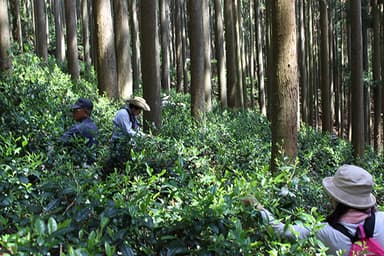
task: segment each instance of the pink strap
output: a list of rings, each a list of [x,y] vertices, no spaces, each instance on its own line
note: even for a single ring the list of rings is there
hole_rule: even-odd
[[[358,225],[360,236],[361,239],[365,239],[366,238],[365,229],[364,231],[364,226],[361,224]]]

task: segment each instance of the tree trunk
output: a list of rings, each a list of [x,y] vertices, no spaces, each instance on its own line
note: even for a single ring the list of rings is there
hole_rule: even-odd
[[[267,114],[267,118],[270,122],[271,120],[272,102],[271,97],[273,70],[273,56],[274,50],[272,47],[272,1],[265,1],[265,7],[266,5],[265,11],[266,15],[265,20],[266,26],[265,24],[266,56],[266,66],[267,84],[265,88],[267,104],[266,103]]]
[[[364,102],[363,95],[364,97],[363,86],[363,75],[362,32],[361,5],[361,0],[350,0],[351,28],[351,71],[352,107],[352,144],[354,148],[354,155],[357,157],[363,157],[365,148],[364,133]]]
[[[274,67],[272,81],[272,120],[271,124],[272,132],[272,148],[271,169],[274,174],[278,173],[277,162],[283,154],[289,158],[293,164],[297,155],[297,129],[298,79],[296,43],[295,5],[295,0],[274,0],[272,3],[272,45],[274,50],[273,67]]]
[[[183,68],[182,47],[182,2],[180,1],[176,1],[175,3],[176,21],[175,25],[175,29],[176,37],[175,35],[176,43],[175,41],[176,49],[176,91],[181,93],[182,89]]]
[[[237,103],[239,93],[238,90],[238,79],[236,65],[236,43],[234,22],[234,17],[233,12],[235,7],[232,0],[224,0],[225,20],[226,57],[227,69],[227,85],[228,107],[233,109],[238,107],[238,101]]]
[[[128,0],[130,4],[130,12],[131,10],[130,20],[131,26],[129,27],[133,30],[131,31],[132,39],[132,59],[133,91],[135,92],[139,90],[139,87],[141,79],[141,74],[140,47],[139,28],[138,13],[137,4],[137,0]]]
[[[116,55],[114,40],[113,25],[111,11],[111,5],[109,0],[95,0],[94,3],[96,19],[97,52],[97,63],[98,67],[97,69],[98,85],[99,93],[101,94],[105,93],[110,98],[117,98],[118,96],[117,72]]]
[[[326,0],[320,0],[320,12],[321,44],[321,98],[322,114],[321,112],[322,118],[322,128],[323,132],[327,132],[332,133],[332,125],[331,98],[330,85],[329,54],[329,29],[328,8]]]
[[[369,71],[368,70],[368,43],[368,29],[371,25],[370,26],[371,21],[369,20],[370,15],[369,10],[369,2],[372,0],[361,0],[361,6],[362,14],[361,12],[362,18],[362,41],[363,67],[363,72]]]
[[[17,43],[19,47],[20,51],[23,51],[23,41],[21,24],[19,0],[10,0],[9,2],[10,6],[10,10],[12,14],[12,34],[13,38]],[[6,16],[1,16],[4,17]]]
[[[249,38],[247,41],[249,46],[248,48],[247,61],[249,69],[250,92],[250,104],[252,109],[256,108],[255,107],[255,64],[255,36],[253,23],[250,21],[255,20],[254,9],[255,11],[254,5],[254,1],[252,0],[250,1],[249,2],[249,19],[248,24],[249,34],[248,38]]]
[[[347,94],[345,83],[345,73],[344,68],[342,68],[341,71],[341,99],[340,98],[341,104],[341,124],[342,138],[349,138],[349,118],[347,117],[348,113],[348,101],[349,97],[346,96],[350,94],[350,90]],[[342,31],[341,35],[342,40],[341,47],[341,67],[347,67],[348,65],[348,44],[349,32],[348,34],[349,26],[347,23],[347,11],[350,10],[342,11]]]
[[[171,94],[170,93],[170,74],[169,47],[169,33],[170,19],[169,4],[169,0],[161,0],[161,23],[160,21],[161,27],[161,51],[162,61],[161,66],[162,64],[161,73],[161,81],[162,87],[167,95]]]
[[[211,40],[210,36],[209,5],[208,0],[203,0],[203,17],[202,15],[203,21],[203,31],[204,39],[203,37],[204,47],[204,87],[205,93],[204,91],[205,99],[205,111],[209,113],[212,109],[212,97],[211,93],[212,89],[211,80]]]
[[[89,77],[91,70],[91,65],[90,44],[90,24],[89,20],[90,14],[89,16],[88,0],[82,0],[82,4],[81,8],[82,14],[82,25],[83,45],[83,52],[84,56],[83,58],[85,65],[85,72],[87,77]]]
[[[369,44],[368,35],[368,30],[371,26],[372,22],[372,18],[368,18],[371,16],[368,10],[370,8],[369,4],[370,0],[362,0],[361,6],[362,10],[362,43],[363,51],[362,49],[363,55],[363,74],[368,71],[369,67],[368,54],[368,48]],[[371,145],[371,134],[370,136],[371,118],[370,93],[370,89],[368,86],[364,86],[364,80],[363,82],[363,91],[364,95],[363,99],[364,113],[364,138],[365,144]]]
[[[333,135],[334,131],[334,115],[335,111],[334,106],[334,90],[333,69],[334,64],[333,47],[333,39],[335,31],[334,30],[333,18],[332,3],[329,3],[328,10],[328,40],[329,60],[328,66],[330,90],[329,94],[330,100],[329,98],[330,104],[330,118],[331,132]]]
[[[262,22],[262,18],[259,0],[255,0],[255,14],[256,36],[257,44],[256,42],[257,48],[257,67],[258,89],[258,98],[259,108],[262,114],[265,116],[267,115],[266,104],[266,100],[265,102],[266,96],[265,87],[264,70],[263,47],[263,40],[261,22]]]
[[[181,4],[182,12],[182,56],[183,76],[183,90],[184,94],[190,93],[189,92],[189,66],[187,61],[188,55],[187,51],[189,49],[187,37],[188,31],[187,21],[186,2],[185,0],[180,0]]]
[[[11,61],[8,52],[10,48],[10,30],[8,16],[7,0],[0,0],[0,54],[0,73],[2,73],[7,70],[11,69]]]
[[[44,0],[34,0],[34,6],[35,28],[35,42],[36,54],[44,60],[46,61],[48,57],[48,45],[47,38],[46,21],[45,8],[45,4]]]
[[[97,49],[98,49],[97,42],[97,35],[96,22],[97,24],[96,18],[96,14],[95,1],[89,1],[90,21],[90,46],[91,62],[94,67],[96,74],[98,70]]]
[[[76,5],[76,1],[70,0],[65,0],[66,25],[67,43],[67,53],[68,67],[72,80],[78,80],[80,76],[79,62],[78,58],[77,29],[77,18]]]
[[[379,7],[378,0],[373,0],[372,4],[373,14],[373,43],[372,66],[374,85],[374,148],[377,153],[381,153],[382,149],[382,132],[383,130],[381,114],[382,112],[382,94],[381,61],[382,52],[380,46],[380,11]]]
[[[220,103],[222,108],[226,108],[228,106],[227,99],[227,90],[225,74],[225,67],[226,63],[224,50],[225,44],[224,38],[223,15],[221,0],[214,0],[215,8],[215,25],[216,23],[215,32],[215,46],[217,63],[218,81],[220,97]]]
[[[380,20],[382,25],[381,26],[381,48],[382,50],[380,55],[381,59],[381,76],[382,80],[380,85],[383,86],[384,84],[384,45],[384,23],[384,11],[382,11],[381,14],[381,20]],[[383,120],[381,120],[382,124],[382,128],[381,133],[383,135],[381,140],[380,143],[383,143],[384,131],[384,127]],[[384,104],[382,99],[382,107],[381,112],[384,112]],[[381,98],[384,99],[384,90],[382,90]]]
[[[29,0],[31,1],[25,1],[23,4],[22,10],[23,8],[25,11],[25,15],[26,19],[21,19],[22,25],[22,29],[24,34],[24,38],[34,38],[35,34],[35,26],[36,22],[35,21],[35,17],[34,13],[35,11],[35,7],[34,0]],[[35,48],[35,52],[37,52],[36,50]]]
[[[155,131],[161,127],[161,112],[160,91],[161,87],[160,74],[160,65],[159,42],[158,17],[158,2],[150,0],[141,0],[141,45],[142,67],[143,91],[143,95],[150,105],[151,111],[144,113],[144,128],[147,132],[151,128],[155,128]],[[153,125],[156,127],[149,127],[149,125]]]
[[[64,29],[63,19],[64,20],[62,13],[63,15],[63,4],[62,0],[55,0],[55,23],[56,43],[56,60],[58,64],[62,64],[64,62],[65,58],[65,46]]]
[[[132,95],[133,91],[132,74],[132,68],[130,50],[130,32],[129,25],[128,6],[126,0],[113,0],[114,8],[115,40],[117,63],[118,91],[120,97],[124,99],[128,99]]]
[[[305,19],[304,12],[304,1],[299,1],[298,6],[299,4],[299,21],[298,25],[299,29],[298,46],[298,62],[300,77],[301,99],[301,114],[303,122],[308,123],[308,108],[309,110],[308,102],[307,67],[305,62],[306,58],[305,43],[305,24],[304,17]]]
[[[308,124],[312,126],[314,126],[314,103],[315,105],[314,98],[314,63],[313,64],[314,55],[312,47],[313,47],[313,33],[312,4],[312,0],[308,0],[306,8],[306,14],[308,25],[306,28],[306,39],[307,37],[306,44],[307,57],[306,64],[307,66],[309,71],[308,72]]]
[[[188,0],[189,26],[190,52],[191,50],[191,111],[192,117],[196,120],[201,124],[205,125],[205,112],[204,103],[205,99],[204,92],[204,43],[203,20],[203,0]]]
[[[234,2],[233,18],[235,23],[234,24],[235,49],[236,62],[235,62],[237,77],[237,87],[236,91],[237,91],[235,102],[235,109],[240,109],[245,107],[244,104],[244,97],[245,99],[243,88],[244,90],[245,84],[243,84],[243,64],[242,51],[241,28],[241,18],[239,12],[240,1],[238,0],[233,0]]]
[[[334,93],[335,97],[334,98],[334,111],[335,131],[338,136],[341,136],[340,128],[341,121],[340,116],[341,118],[340,97],[341,86],[340,79],[340,68],[339,70],[341,56],[340,51],[340,41],[341,37],[336,35],[341,35],[342,31],[341,32],[342,16],[339,21],[337,18],[340,14],[333,11],[333,19],[335,23],[334,26],[334,31],[331,33],[335,36],[332,36],[332,50],[334,59],[332,71],[333,75]],[[336,10],[337,3],[332,3],[332,10]]]

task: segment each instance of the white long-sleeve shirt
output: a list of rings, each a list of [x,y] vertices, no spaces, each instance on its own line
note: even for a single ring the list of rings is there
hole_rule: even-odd
[[[128,136],[132,137],[137,135],[139,134],[139,130],[138,121],[136,117],[135,118],[134,116],[132,121],[128,112],[130,110],[123,108],[118,111],[113,121],[114,126],[113,129],[112,140],[114,140],[128,135]],[[136,121],[136,124],[132,123]]]
[[[324,245],[328,247],[327,255],[337,255],[336,252],[340,251],[344,252],[340,255],[347,256],[349,253],[349,251],[352,244],[349,238],[331,226],[327,223],[321,223],[325,225],[316,233],[317,238],[322,241]],[[285,224],[275,219],[273,215],[267,210],[262,210],[261,213],[263,220],[267,221],[273,228],[275,232],[282,235],[286,237],[296,239],[295,235],[291,232],[289,228],[285,230]],[[373,236],[384,249],[384,212],[377,211],[375,214],[375,226]],[[293,230],[298,233],[298,239],[304,239],[310,234],[310,230],[302,225],[292,225]],[[341,221],[340,223],[348,229],[352,235],[355,235],[358,225],[364,223],[364,220],[357,223],[348,223]]]

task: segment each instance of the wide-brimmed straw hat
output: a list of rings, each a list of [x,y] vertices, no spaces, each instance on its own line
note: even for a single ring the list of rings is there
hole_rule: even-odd
[[[150,111],[150,107],[149,106],[144,98],[137,96],[135,96],[127,100],[127,104],[131,104],[144,110],[145,111]]]
[[[343,165],[336,171],[335,175],[331,177],[327,177],[323,179],[323,186],[327,193],[338,202],[354,208],[360,209],[364,209],[372,207],[376,204],[376,199],[372,193],[374,183],[371,175],[367,171],[360,167],[352,165]]]

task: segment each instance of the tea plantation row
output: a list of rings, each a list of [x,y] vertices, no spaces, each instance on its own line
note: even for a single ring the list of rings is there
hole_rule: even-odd
[[[299,139],[299,156],[296,165],[289,165],[281,158],[281,174],[273,177],[268,171],[269,166],[271,137],[268,121],[256,111],[233,112],[216,108],[207,117],[206,127],[197,127],[190,117],[189,96],[172,93],[171,102],[162,108],[163,124],[157,136],[137,140],[131,159],[124,169],[112,174],[105,180],[101,179],[102,166],[108,157],[113,116],[121,105],[97,94],[94,80],[81,80],[75,85],[51,59],[48,63],[41,63],[34,55],[27,54],[14,58],[12,74],[1,77],[0,84],[0,255],[292,255],[311,255],[325,251],[313,235],[304,241],[287,241],[273,234],[271,228],[263,224],[258,212],[241,204],[241,198],[250,194],[254,195],[262,204],[287,223],[300,221],[316,229],[318,221],[322,220],[330,207],[320,185],[321,178],[332,174],[338,166],[344,163],[359,163],[376,175],[376,192],[379,203],[383,197],[382,158],[367,150],[367,158],[358,162],[353,159],[349,143],[315,131],[307,127],[301,127]],[[57,143],[59,136],[73,123],[69,107],[79,96],[91,98],[95,105],[92,117],[99,128],[96,164],[92,166],[82,166],[77,158],[83,152],[81,147],[69,149]]]

